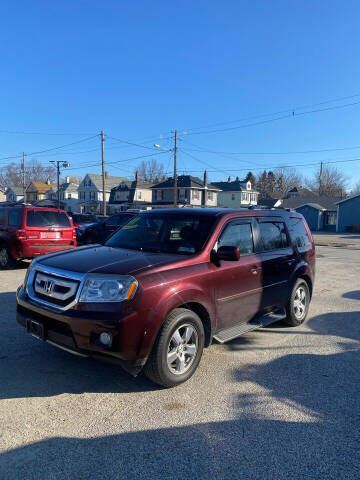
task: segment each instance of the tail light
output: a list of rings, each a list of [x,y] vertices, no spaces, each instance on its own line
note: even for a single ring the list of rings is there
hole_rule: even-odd
[[[73,240],[76,240],[77,238],[76,231],[77,230],[73,229]]]
[[[18,229],[20,230],[17,230],[16,235],[19,240],[23,240],[27,239],[26,230],[22,229]]]

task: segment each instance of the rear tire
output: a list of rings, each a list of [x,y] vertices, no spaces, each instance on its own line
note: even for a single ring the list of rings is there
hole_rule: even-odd
[[[205,337],[203,325],[198,315],[192,311],[184,308],[177,308],[168,316],[161,329],[144,369],[145,375],[154,382],[165,387],[173,387],[186,381],[192,376],[197,368],[201,358],[203,350]]]
[[[2,244],[1,246],[0,244],[0,268],[3,269],[7,269],[14,268],[16,264],[16,260],[13,257],[8,246],[6,244]]]
[[[295,327],[301,325],[306,319],[309,307],[310,301],[310,291],[307,282],[303,279],[299,278],[295,283],[293,287],[287,308],[287,318],[283,322],[288,325]]]

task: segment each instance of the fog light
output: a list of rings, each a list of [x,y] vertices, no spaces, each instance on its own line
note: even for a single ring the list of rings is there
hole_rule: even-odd
[[[112,335],[106,332],[102,332],[99,338],[101,343],[107,346],[110,346],[112,341]]]

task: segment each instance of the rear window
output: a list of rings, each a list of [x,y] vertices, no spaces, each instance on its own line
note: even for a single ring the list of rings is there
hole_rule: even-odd
[[[262,241],[262,251],[267,251],[285,248],[288,246],[288,241],[287,237],[284,223],[280,222],[260,222],[259,225],[261,241]]]
[[[66,214],[62,212],[52,211],[45,211],[29,210],[27,213],[27,226],[32,227],[70,227],[71,225],[69,220]]]
[[[21,226],[22,222],[22,215],[23,211],[21,210],[11,210],[9,211],[8,222],[9,226]]]
[[[293,218],[295,217],[289,219],[289,230],[292,240],[296,246],[300,249],[302,248],[307,249],[310,247],[310,242],[308,234],[303,221],[301,218]]]

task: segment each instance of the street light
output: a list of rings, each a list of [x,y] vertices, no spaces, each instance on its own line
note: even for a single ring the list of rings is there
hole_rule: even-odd
[[[51,164],[52,162],[55,166],[56,164],[57,174],[57,205],[59,210],[60,208],[60,193],[59,189],[60,185],[60,170],[62,166],[62,168],[66,168],[70,167],[70,163],[66,161],[57,160],[50,161]]]

